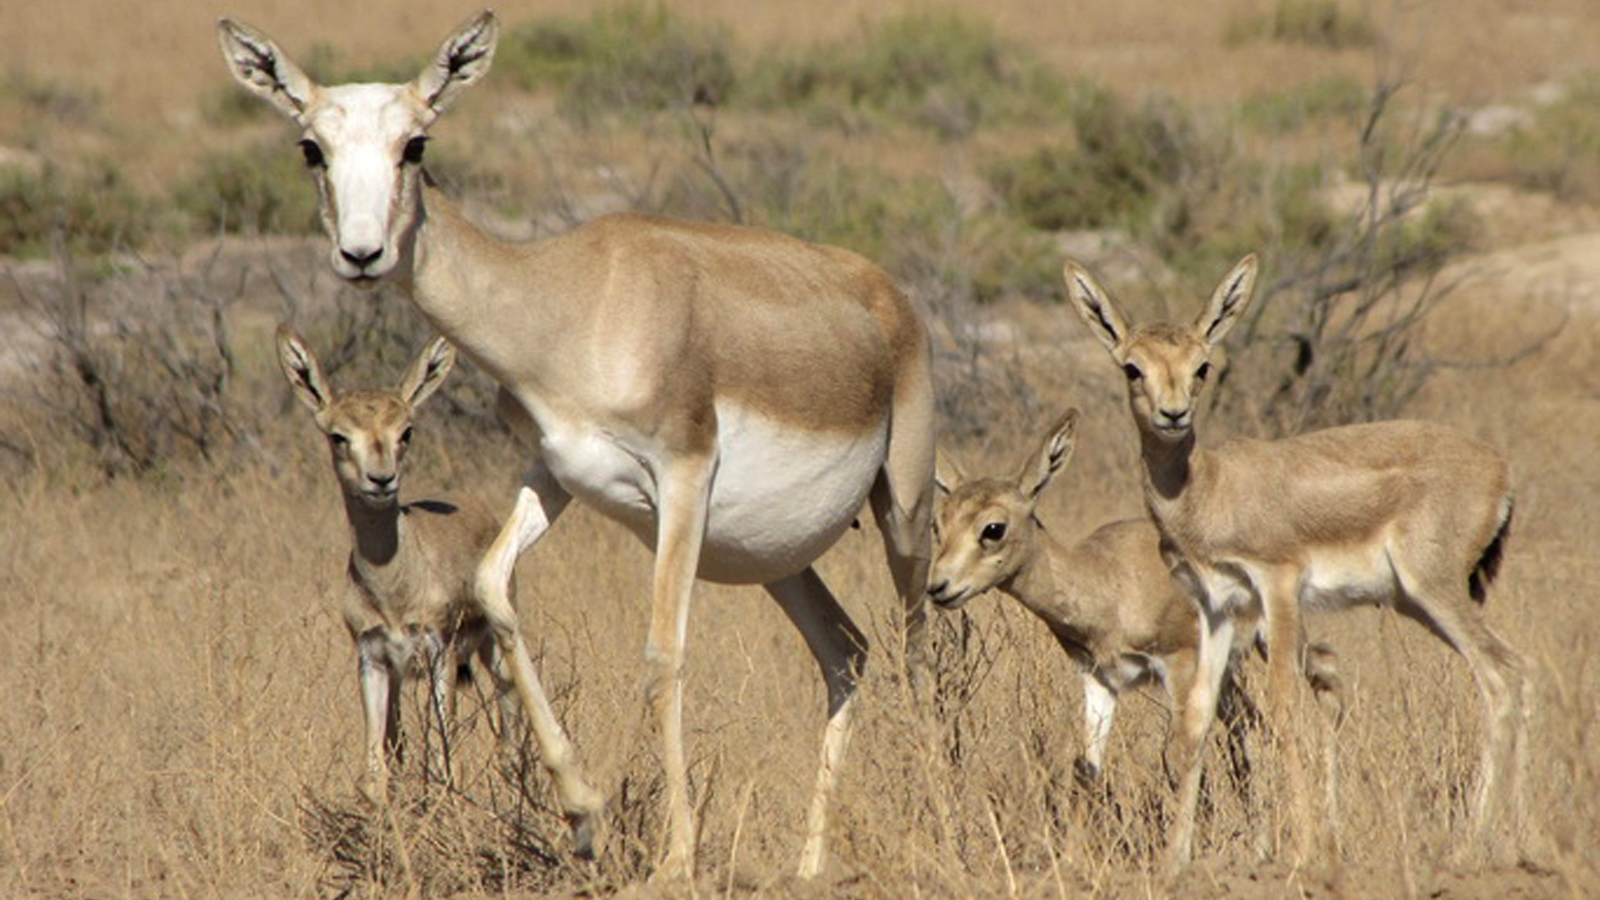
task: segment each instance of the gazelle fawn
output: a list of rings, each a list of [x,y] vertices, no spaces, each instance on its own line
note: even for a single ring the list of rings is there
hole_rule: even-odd
[[[1063,270],[1071,304],[1126,377],[1129,406],[1140,440],[1145,501],[1162,535],[1164,551],[1201,610],[1199,665],[1183,733],[1190,759],[1180,786],[1178,816],[1169,839],[1169,864],[1178,866],[1190,857],[1204,736],[1215,714],[1217,694],[1241,618],[1262,615],[1270,656],[1266,711],[1287,775],[1294,831],[1304,850],[1320,853],[1293,726],[1295,652],[1303,611],[1385,605],[1416,621],[1459,653],[1470,667],[1483,700],[1484,726],[1478,785],[1471,805],[1473,844],[1480,844],[1497,811],[1509,767],[1516,815],[1520,817],[1531,687],[1527,662],[1484,621],[1485,592],[1501,561],[1513,508],[1508,463],[1497,450],[1450,427],[1411,420],[1331,428],[1277,441],[1235,439],[1208,448],[1197,444],[1194,418],[1216,349],[1252,299],[1258,259],[1248,254],[1225,276],[1194,323],[1133,325],[1084,267],[1070,261]]]
[[[1076,409],[1064,413],[1013,476],[964,478],[940,485],[947,495],[936,516],[939,543],[929,577],[929,596],[938,607],[952,611],[993,588],[1014,598],[1046,624],[1065,652],[1081,667],[1084,698],[1085,750],[1076,767],[1080,780],[1099,777],[1120,693],[1158,681],[1180,705],[1191,700],[1199,640],[1198,614],[1185,592],[1175,583],[1159,550],[1160,532],[1149,518],[1120,520],[1103,525],[1074,545],[1063,544],[1046,528],[1037,511],[1042,494],[1073,453],[1078,417]],[[1230,674],[1222,680],[1222,703],[1237,775],[1244,776],[1243,731],[1251,706]],[[1330,648],[1316,643],[1307,648],[1304,673],[1315,691],[1332,693],[1341,701],[1336,655]],[[1238,647],[1240,654],[1252,649],[1254,630],[1240,629]]]
[[[498,533],[499,522],[483,505],[429,500],[401,504],[399,497],[404,459],[411,441],[413,412],[439,388],[454,364],[454,349],[441,338],[431,341],[394,389],[337,392],[331,387],[316,356],[296,333],[281,326],[276,339],[278,362],[296,397],[308,408],[327,439],[350,530],[351,542],[343,607],[344,622],[355,645],[365,727],[366,771],[361,785],[370,798],[380,801],[386,796],[390,758],[400,751],[401,694],[407,678],[425,674],[430,685],[430,709],[440,725],[440,763],[449,777],[448,745],[458,665],[477,655],[496,683],[497,695],[505,699],[506,682],[498,653],[472,592],[477,563]],[[502,702],[502,724],[509,734],[514,708]]]

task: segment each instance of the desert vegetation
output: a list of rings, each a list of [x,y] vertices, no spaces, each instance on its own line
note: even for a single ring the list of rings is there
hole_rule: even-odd
[[[1339,865],[1311,873],[1259,855],[1252,836],[1279,788],[1268,768],[1251,791],[1208,790],[1190,874],[1169,888],[1176,896],[1586,896],[1600,889],[1600,636],[1587,575],[1600,518],[1600,375],[1600,90],[1574,47],[1600,39],[1583,3],[1553,0],[1515,11],[1477,0],[1449,11],[1296,0],[1170,5],[1140,1],[1069,15],[1001,1],[991,12],[901,3],[847,11],[850,28],[733,5],[692,16],[664,4],[499,8],[507,30],[492,73],[434,132],[428,170],[482,222],[507,237],[542,237],[617,208],[758,224],[860,251],[890,271],[931,319],[942,439],[975,468],[1010,465],[1062,407],[1081,408],[1079,449],[1040,515],[1067,543],[1142,509],[1120,378],[1062,304],[1061,262],[1084,260],[1140,319],[1189,315],[1227,265],[1249,250],[1263,259],[1257,298],[1211,388],[1205,434],[1279,436],[1330,424],[1408,416],[1445,421],[1500,448],[1512,461],[1518,516],[1486,618],[1533,660],[1537,692],[1530,789],[1538,852],[1525,859],[1452,857],[1470,805],[1480,728],[1469,670],[1409,622],[1376,610],[1308,620],[1313,638],[1337,646],[1348,711],[1337,728]],[[339,383],[387,383],[432,336],[399,289],[344,286],[331,273],[294,134],[227,78],[210,31],[220,13],[266,26],[320,79],[410,77],[440,36],[473,9],[411,3],[402,23],[316,32],[287,11],[155,2],[144,13],[183,38],[162,58],[97,33],[79,40],[126,59],[124,78],[104,77],[21,6],[0,14],[0,37],[29,50],[0,79],[0,597],[0,691],[0,885],[14,897],[515,895],[674,891],[643,882],[660,850],[662,785],[641,693],[650,557],[625,531],[575,509],[517,569],[522,625],[554,704],[610,804],[611,841],[596,861],[576,859],[538,754],[501,752],[489,695],[462,699],[452,783],[430,769],[425,689],[405,697],[410,751],[385,814],[360,798],[360,697],[339,613],[346,533],[324,454],[275,370],[273,330],[292,322]],[[1071,763],[1083,741],[1078,672],[1025,610],[993,602],[937,618],[933,731],[900,678],[899,611],[873,528],[849,532],[820,568],[872,644],[819,887],[791,882],[825,700],[806,647],[759,590],[701,589],[688,645],[689,757],[700,825],[698,893],[773,896],[1127,896],[1151,894],[1172,800],[1164,748],[1173,712],[1158,690],[1123,697],[1104,789],[1077,786]],[[520,472],[519,447],[493,413],[493,384],[465,363],[421,414],[405,497],[456,491],[505,511]],[[66,0],[60,17],[101,15],[90,0]]]

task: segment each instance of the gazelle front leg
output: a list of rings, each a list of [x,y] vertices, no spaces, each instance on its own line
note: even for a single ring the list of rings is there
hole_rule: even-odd
[[[366,771],[360,785],[361,792],[372,802],[382,804],[387,798],[389,772],[388,759],[390,754],[398,751],[399,729],[399,680],[387,658],[386,639],[381,628],[373,628],[357,636],[358,678],[363,710],[366,765]]]
[[[714,449],[672,460],[657,475],[659,483],[657,537],[650,623],[646,649],[647,680],[646,696],[655,713],[663,744],[667,797],[666,852],[659,872],[667,879],[691,879],[694,871],[695,833],[689,795],[682,718],[682,686],[686,636],[691,597],[704,536],[717,457]]]
[[[1166,870],[1174,873],[1191,859],[1206,739],[1210,727],[1216,716],[1218,700],[1232,655],[1235,623],[1230,613],[1209,608],[1203,603],[1200,608],[1200,634],[1195,677],[1183,709],[1180,758],[1184,765],[1178,793],[1178,804],[1167,848]]]
[[[535,464],[525,476],[514,509],[476,571],[476,597],[492,630],[493,638],[531,726],[545,766],[555,781],[558,798],[572,828],[575,851],[581,856],[593,856],[604,803],[602,795],[585,780],[572,745],[551,708],[528,653],[516,613],[509,600],[509,586],[518,558],[539,539],[567,505],[571,497],[555,480],[542,463]]]
[[[1085,734],[1085,752],[1075,769],[1081,781],[1094,782],[1102,775],[1105,750],[1113,725],[1118,696],[1102,679],[1098,672],[1090,671],[1083,675]]]

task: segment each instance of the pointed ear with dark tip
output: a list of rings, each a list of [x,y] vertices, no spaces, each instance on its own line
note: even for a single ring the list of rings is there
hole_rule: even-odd
[[[1075,408],[1066,411],[1044,438],[1036,454],[1023,465],[1017,479],[1017,489],[1024,495],[1036,501],[1054,476],[1069,460],[1075,446],[1075,436],[1079,413]]]
[[[484,10],[465,22],[441,44],[434,58],[414,82],[414,88],[435,114],[442,113],[464,89],[481,79],[490,69],[498,37],[498,21],[493,11]]]
[[[284,114],[298,122],[317,90],[316,84],[265,35],[250,26],[227,19],[218,21],[217,35],[221,52],[232,74],[241,85],[270,102]]]
[[[429,398],[442,384],[454,365],[455,359],[455,349],[444,337],[436,337],[425,348],[409,369],[397,390],[400,396],[416,408]]]
[[[953,458],[941,449],[936,451],[934,481],[937,491],[946,496],[953,493],[954,489],[966,480],[965,474]]]
[[[1107,293],[1084,267],[1070,259],[1064,266],[1063,275],[1066,284],[1070,304],[1094,335],[1110,351],[1115,352],[1128,336],[1129,328],[1126,319]]]
[[[314,413],[322,413],[332,401],[333,395],[315,355],[298,335],[286,325],[280,325],[276,336],[277,358],[283,374],[299,400]]]
[[[1258,271],[1258,258],[1253,252],[1241,259],[1229,272],[1214,291],[1206,307],[1194,326],[1198,337],[1210,347],[1220,343],[1235,324],[1251,300]]]

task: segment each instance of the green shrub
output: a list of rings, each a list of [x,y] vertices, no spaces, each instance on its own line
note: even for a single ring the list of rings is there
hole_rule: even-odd
[[[1242,43],[1250,40],[1264,39],[1336,50],[1355,47],[1369,47],[1377,42],[1377,30],[1364,10],[1352,10],[1349,3],[1343,3],[1338,0],[1280,0],[1269,14],[1237,20],[1230,27],[1226,38],[1231,43]]]
[[[152,226],[146,205],[122,176],[119,169],[107,162],[99,162],[83,173],[73,173],[50,164],[37,171],[16,167],[0,167],[0,253],[30,258],[49,254],[58,237],[73,254],[97,254],[140,245],[148,236]]]
[[[630,2],[595,11],[587,20],[567,19],[543,20],[509,31],[501,40],[494,65],[513,84],[529,90],[555,87],[561,92],[560,111],[575,121],[586,122],[606,112],[646,112],[690,105],[697,96],[725,99],[735,86],[727,29],[690,22],[672,13],[666,5]]]
[[[969,135],[981,121],[1005,121],[1058,109],[1065,93],[1060,82],[1022,48],[1003,42],[986,21],[968,18],[952,10],[925,10],[883,20],[868,27],[861,38],[819,47],[802,56],[778,58],[758,66],[751,79],[755,104],[785,110],[798,106],[831,111],[836,117],[854,112],[917,124],[950,139]]]
[[[1564,200],[1575,202],[1592,202],[1600,198],[1600,75],[1592,73],[1572,81],[1562,99],[1536,110],[1529,126],[1515,130],[1501,140],[1513,181],[1533,189],[1547,191]]]
[[[316,192],[304,170],[299,153],[282,141],[272,139],[242,151],[214,153],[199,161],[197,173],[176,189],[171,200],[196,228],[208,233],[305,233],[317,229]]]
[[[1332,76],[1286,91],[1260,94],[1245,100],[1240,114],[1245,122],[1261,130],[1275,134],[1293,133],[1314,122],[1334,118],[1351,118],[1360,115],[1366,107],[1368,91],[1358,80],[1345,76]]]
[[[1198,133],[1187,113],[1170,102],[1152,99],[1135,110],[1105,89],[1087,85],[1078,95],[1070,114],[1075,143],[1043,148],[1020,158],[1001,161],[987,169],[991,182],[1019,216],[1035,228],[1050,230],[1120,226],[1142,227],[1142,222],[1165,190],[1181,182],[1200,153]]]

